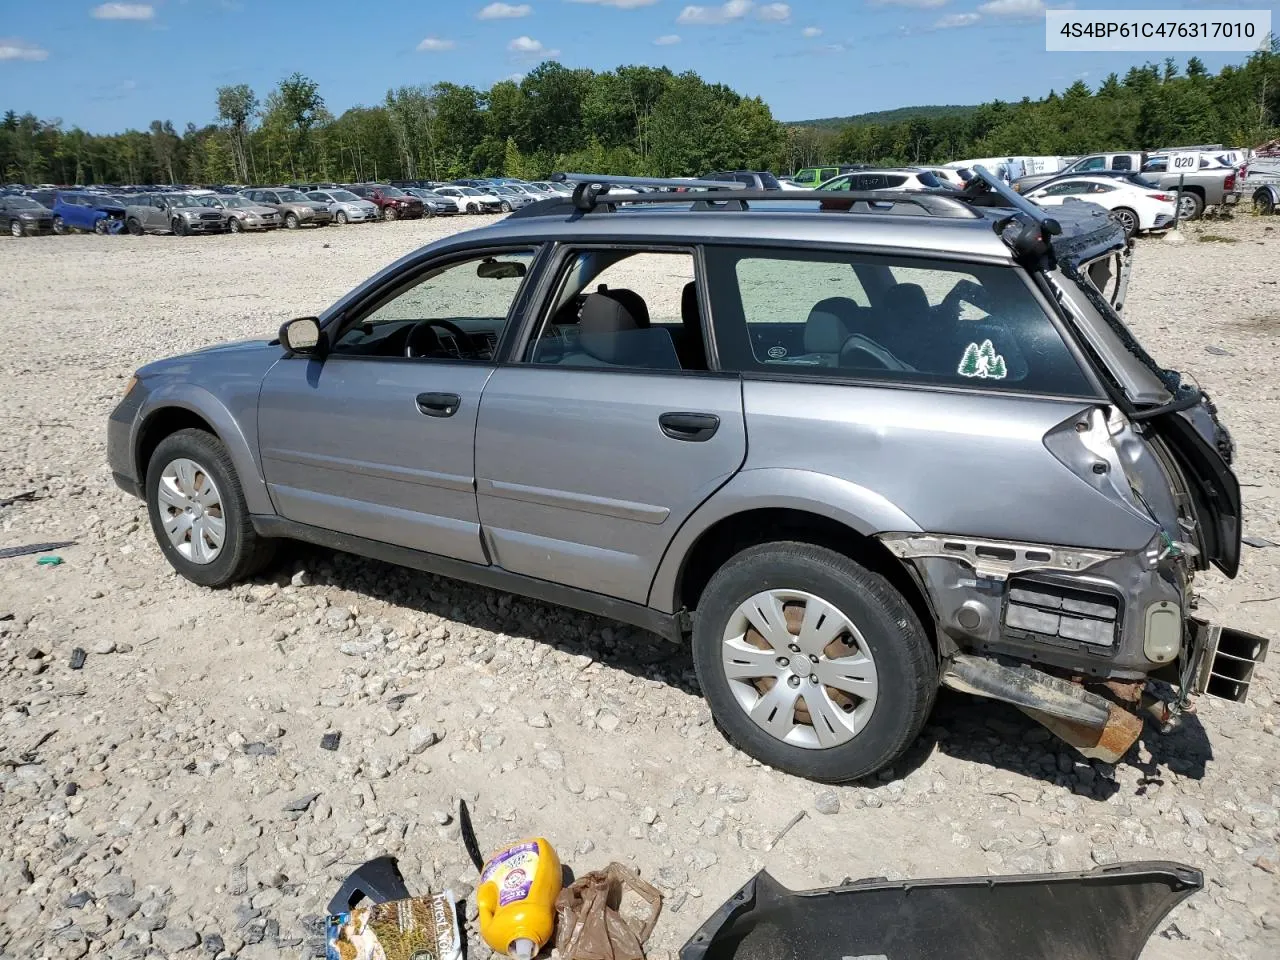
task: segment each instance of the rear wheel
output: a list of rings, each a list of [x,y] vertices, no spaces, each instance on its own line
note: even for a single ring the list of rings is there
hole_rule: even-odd
[[[336,216],[336,223],[339,225],[347,225],[349,221],[347,214],[343,211],[339,211]]]
[[[795,775],[824,782],[842,782],[865,777],[893,763],[918,735],[932,706],[938,683],[936,659],[927,635],[908,602],[882,576],[833,551],[805,543],[783,542],[752,547],[736,555],[711,578],[699,602],[693,637],[693,655],[699,683],[719,726],[740,749],[766,764]]]
[[[1204,211],[1205,201],[1196,193],[1183,192],[1180,197],[1179,204],[1179,217],[1183,220],[1195,220],[1200,218]]]
[[[171,224],[173,233],[177,236],[188,236],[188,229],[184,220],[180,218],[175,218]]]
[[[221,587],[249,577],[271,561],[276,542],[259,537],[252,527],[242,489],[227,450],[214,435],[198,429],[184,429],[162,440],[153,454],[147,470],[146,489],[148,510],[154,535],[169,562],[180,575],[202,586]]]
[[[62,217],[56,216],[53,221],[53,226],[54,232],[58,235],[66,235],[71,232]]]
[[[1256,213],[1264,215],[1270,215],[1275,213],[1276,205],[1274,196],[1269,189],[1263,188],[1256,191],[1253,197],[1253,206]]]
[[[126,228],[129,234],[133,236],[142,236],[144,233],[144,229],[138,220],[130,217],[126,222]]]
[[[17,238],[22,238],[25,234],[24,226],[21,221],[15,218],[10,220],[9,231],[12,237]]]
[[[1118,223],[1123,229],[1127,238],[1131,238],[1135,236],[1139,229],[1139,220],[1136,212],[1128,208],[1119,207],[1111,211],[1111,219]]]

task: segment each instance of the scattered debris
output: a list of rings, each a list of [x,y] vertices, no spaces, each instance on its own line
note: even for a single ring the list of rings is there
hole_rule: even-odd
[[[660,916],[663,898],[659,890],[619,863],[613,861],[602,871],[593,871],[576,880],[558,895],[555,906],[558,916],[556,946],[560,960],[644,960],[644,947]]]
[[[342,732],[338,731],[323,734],[320,741],[320,749],[328,751],[337,751],[341,740]]]
[[[87,652],[83,648],[76,647],[71,652],[69,660],[69,666],[71,670],[81,670],[85,663],[87,658]]]
[[[56,555],[41,556],[37,561],[37,564],[41,566],[57,566],[63,563],[62,557]]]
[[[766,849],[771,850],[807,815],[807,811],[803,809],[796,813],[771,841]]]
[[[1241,537],[1242,542],[1249,546],[1261,549],[1261,548],[1276,547],[1277,544],[1265,538],[1247,535]]]
[[[287,802],[282,809],[286,812],[305,812],[320,795],[318,791],[301,795]]]
[[[7,507],[19,502],[33,502],[39,498],[34,491],[26,491],[6,497],[0,498],[0,508]]]
[[[0,548],[0,559],[6,559],[41,553],[46,553],[50,551],[76,545],[76,541],[65,541],[63,542],[52,542],[4,548]]]
[[[1232,356],[1233,354],[1229,351],[1221,347],[1214,345],[1208,345],[1204,348],[1206,352],[1212,355],[1219,356]]]

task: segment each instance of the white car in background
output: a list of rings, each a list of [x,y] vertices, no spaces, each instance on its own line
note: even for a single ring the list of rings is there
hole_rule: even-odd
[[[1126,178],[1097,176],[1093,177],[1068,175],[1037,186],[1026,193],[1026,198],[1043,207],[1062,205],[1066,202],[1082,201],[1094,203],[1107,209],[1130,237],[1141,231],[1162,230],[1172,225],[1175,213],[1175,195],[1153,186],[1143,186]]]
[[[333,215],[336,223],[343,225],[350,223],[377,221],[381,219],[381,213],[377,205],[370,201],[363,199],[344,189],[325,189],[311,191],[306,194],[308,199],[325,204]]]
[[[482,192],[472,187],[449,185],[433,188],[434,193],[453,199],[458,205],[460,212],[467,214],[496,213],[500,211],[501,201],[496,197]]]
[[[965,177],[961,174],[960,169],[943,167],[920,167],[920,171],[931,173],[946,185],[958,190],[964,188],[967,182]]]
[[[912,191],[949,188],[950,184],[929,171],[916,168],[900,168],[896,169],[868,169],[839,175],[821,184],[818,189],[822,191],[836,191],[841,192],[879,190]]]

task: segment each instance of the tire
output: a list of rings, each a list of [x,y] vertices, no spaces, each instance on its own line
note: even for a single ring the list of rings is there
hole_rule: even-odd
[[[389,205],[384,208],[383,215],[384,220],[391,222],[396,221],[399,217],[398,210],[393,206]]]
[[[253,529],[242,489],[229,455],[223,445],[214,435],[200,429],[183,429],[163,439],[153,453],[146,474],[146,502],[153,532],[167,560],[181,576],[202,586],[223,587],[250,577],[271,561],[276,545],[276,541],[259,537]],[[174,481],[166,478],[166,471],[178,463],[190,464],[195,482],[189,486],[200,487],[201,475],[211,482],[212,495],[205,500],[216,498],[217,514],[211,506],[208,513],[186,522],[187,544],[181,550],[165,529],[166,516],[180,516],[170,501],[161,501],[160,494],[162,481],[173,497]],[[216,554],[200,563],[194,551],[196,523],[207,523],[213,519],[222,519],[223,536]],[[210,551],[212,541],[200,532],[201,550]]]
[[[1261,215],[1271,215],[1275,213],[1276,206],[1274,197],[1270,190],[1263,188],[1256,191],[1253,197],[1253,208],[1255,212]]]
[[[21,238],[25,236],[25,228],[21,221],[15,218],[10,220],[9,229],[10,235],[15,238]]]
[[[336,215],[335,220],[338,225],[346,226],[349,222],[347,214],[343,211],[339,211]]]
[[[53,227],[55,234],[62,236],[68,235],[71,232],[62,217],[58,216],[53,219]]]
[[[289,212],[284,216],[284,225],[287,229],[294,230],[298,229],[300,225],[298,217],[295,213]]]
[[[129,218],[126,222],[126,228],[129,234],[136,237],[143,236],[145,232],[140,222],[133,218]]]
[[[1181,220],[1197,220],[1202,216],[1205,206],[1204,200],[1197,194],[1184,191],[1181,195],[1179,211]]]
[[[181,218],[177,218],[171,224],[172,230],[175,236],[180,236],[184,237],[188,235],[188,229],[185,222]]]
[[[433,205],[423,203],[423,219],[432,219],[437,215],[437,211]]]
[[[229,220],[228,225],[229,232],[236,234],[243,233],[245,229],[243,222],[237,217],[232,216]]]
[[[1140,222],[1136,212],[1130,208],[1118,207],[1111,211],[1110,217],[1124,228],[1126,238],[1132,239],[1138,232]]]
[[[93,232],[97,235],[104,235],[108,234],[109,222],[108,218],[104,217],[95,221]]]
[[[503,201],[500,205],[500,211],[503,213],[510,213],[512,208],[511,209],[511,204],[507,201]]]
[[[698,679],[717,724],[732,743],[761,762],[794,775],[821,782],[840,783],[867,777],[893,763],[919,734],[932,707],[938,686],[937,660],[928,635],[906,600],[880,575],[829,549],[796,542],[777,542],[746,549],[728,561],[710,580],[698,606],[693,636],[693,657]],[[838,620],[821,619],[821,625],[853,625],[819,648],[816,661],[794,644],[781,656],[760,632],[737,634],[746,621],[741,612],[750,600],[793,594],[772,609],[775,614],[784,608],[797,629],[811,605],[822,603]],[[834,679],[860,687],[869,675],[864,665],[851,674],[850,649],[854,658],[869,657],[872,665],[870,696],[854,695],[799,674],[826,669]],[[781,698],[790,704],[770,715],[776,730],[769,732],[747,712],[769,707],[771,690],[783,683],[798,692]],[[762,680],[729,679],[726,653],[747,657],[739,677],[766,677]],[[828,726],[815,723],[807,693],[817,693],[822,717],[833,720]],[[782,636],[804,643],[805,631],[791,631],[784,622]],[[809,631],[810,642],[824,630]]]

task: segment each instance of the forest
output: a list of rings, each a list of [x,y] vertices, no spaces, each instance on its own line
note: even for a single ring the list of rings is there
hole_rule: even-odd
[[[389,90],[381,104],[352,107],[335,116],[315,81],[296,72],[261,96],[247,85],[223,86],[211,98],[208,123],[178,129],[168,120],[153,120],[147,129],[104,135],[11,109],[0,120],[0,181],[28,183],[271,183],[318,179],[345,182],[398,178],[451,179],[467,176],[543,177],[559,169],[656,176],[687,176],[728,168],[789,171],[818,162],[931,163],[976,156],[1077,154],[1108,149],[1148,149],[1201,142],[1248,147],[1276,137],[1280,114],[1280,43],[1211,75],[1198,58],[1134,66],[1123,76],[1111,73],[1094,90],[1082,79],[1045,97],[918,113],[888,112],[888,121],[783,125],[764,102],[690,73],[638,65],[600,72],[546,61],[518,81],[504,80],[485,90],[444,81]]]

